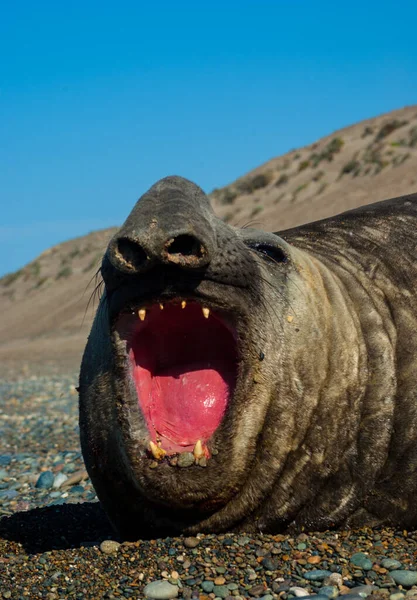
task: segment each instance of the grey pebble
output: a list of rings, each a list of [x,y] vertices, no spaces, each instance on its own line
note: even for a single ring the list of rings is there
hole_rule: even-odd
[[[269,571],[273,571],[277,570],[278,566],[278,561],[270,558],[264,558],[261,563],[265,570]]]
[[[201,585],[201,588],[207,593],[211,593],[213,590],[214,586],[214,582],[212,581],[203,581]]]
[[[0,469],[0,481],[5,478],[7,478],[8,474],[8,472],[4,469]]]
[[[49,495],[50,498],[56,498],[60,497],[61,493],[58,491],[52,491],[54,492],[50,492]]]
[[[324,595],[331,599],[335,598],[339,595],[339,591],[337,586],[333,585],[331,586],[324,586],[320,588],[320,594]]]
[[[263,584],[257,584],[249,589],[248,592],[250,596],[256,597],[261,596],[265,589]]]
[[[403,593],[399,592],[395,593],[394,593],[389,596],[389,600],[401,600],[406,596]]]
[[[59,489],[62,484],[68,479],[68,476],[64,473],[60,472],[55,476],[53,484],[53,488],[58,489]]]
[[[119,542],[111,540],[104,540],[100,545],[100,550],[105,554],[112,554],[117,552],[118,551],[121,544]]]
[[[339,588],[343,585],[343,578],[341,574],[339,573],[333,573],[322,582],[326,586],[335,586]]]
[[[304,597],[310,595],[308,591],[308,590],[305,589],[301,587],[295,587],[290,587],[289,590],[290,593],[297,597]]]
[[[5,489],[7,490],[1,490],[0,493],[0,499],[5,500],[10,500],[18,496],[18,492],[15,490],[9,489]]]
[[[144,589],[144,593],[146,597],[155,600],[169,600],[177,597],[179,592],[178,586],[172,584],[166,581],[162,580],[157,580],[146,585]]]
[[[237,543],[241,546],[244,546],[250,542],[250,538],[245,536],[242,536],[237,539]]]
[[[55,478],[53,473],[50,471],[45,471],[40,474],[40,475],[35,485],[36,488],[41,489],[48,489],[52,487]]]
[[[350,594],[354,594],[362,597],[365,598],[370,595],[374,591],[378,590],[379,589],[377,586],[373,585],[359,585],[361,586],[356,586],[350,589]]]
[[[0,466],[8,466],[11,462],[11,455],[3,454],[4,455],[0,455]]]
[[[384,558],[381,562],[381,566],[391,571],[392,570],[397,570],[402,568],[402,564],[400,561],[390,558]]]
[[[322,581],[326,578],[332,575],[332,572],[325,570],[318,569],[316,570],[312,570],[304,573],[303,576],[306,579],[310,581]]]
[[[361,552],[360,552],[353,554],[350,559],[350,562],[355,566],[363,570],[370,570],[372,567],[372,562],[366,554]]]
[[[410,587],[417,584],[417,571],[397,570],[393,570],[388,574],[392,577],[396,584],[405,586],[406,587]]]
[[[214,592],[215,596],[223,599],[229,596],[229,589],[224,585],[214,585],[213,590],[213,594]]]

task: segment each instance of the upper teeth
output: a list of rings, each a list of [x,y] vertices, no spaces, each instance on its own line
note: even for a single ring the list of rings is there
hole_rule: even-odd
[[[142,308],[138,310],[138,316],[141,321],[144,321],[146,317],[146,308]],[[205,318],[208,319],[210,314],[210,309],[207,307],[202,307],[202,311]],[[182,309],[185,309],[187,304],[185,300],[183,300],[182,302],[181,300],[181,305]],[[164,306],[161,302],[159,305],[160,310],[164,310]]]

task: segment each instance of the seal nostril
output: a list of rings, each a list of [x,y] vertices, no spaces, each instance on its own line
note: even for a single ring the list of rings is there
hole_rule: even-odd
[[[198,239],[191,235],[186,234],[182,234],[173,239],[168,241],[166,245],[166,249],[169,255],[174,255],[191,256],[201,258],[206,253],[204,246],[200,243]]]
[[[146,261],[148,257],[141,245],[127,238],[120,238],[117,242],[115,248],[115,253],[119,261],[127,267],[131,269],[135,270],[142,266]]]

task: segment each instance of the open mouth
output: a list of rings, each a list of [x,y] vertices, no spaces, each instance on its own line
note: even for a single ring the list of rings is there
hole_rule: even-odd
[[[194,453],[196,459],[210,456],[206,443],[220,425],[236,384],[238,356],[235,329],[220,311],[211,310],[194,301],[183,301],[155,304],[139,309],[130,315],[123,314],[119,319],[117,327],[121,336],[126,339],[132,374],[137,393],[139,405],[144,416],[150,436],[150,449],[155,458],[189,451]]]

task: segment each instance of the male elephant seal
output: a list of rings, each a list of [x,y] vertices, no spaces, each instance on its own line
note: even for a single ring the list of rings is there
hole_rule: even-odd
[[[417,194],[377,203],[338,216],[275,234],[229,226],[214,215],[207,197],[193,182],[170,176],[156,183],[136,204],[123,226],[110,242],[101,266],[105,289],[83,357],[80,379],[80,424],[83,455],[98,497],[116,529],[127,539],[148,534],[230,530],[275,532],[296,528],[319,529],[380,523],[412,527],[417,524]]]

